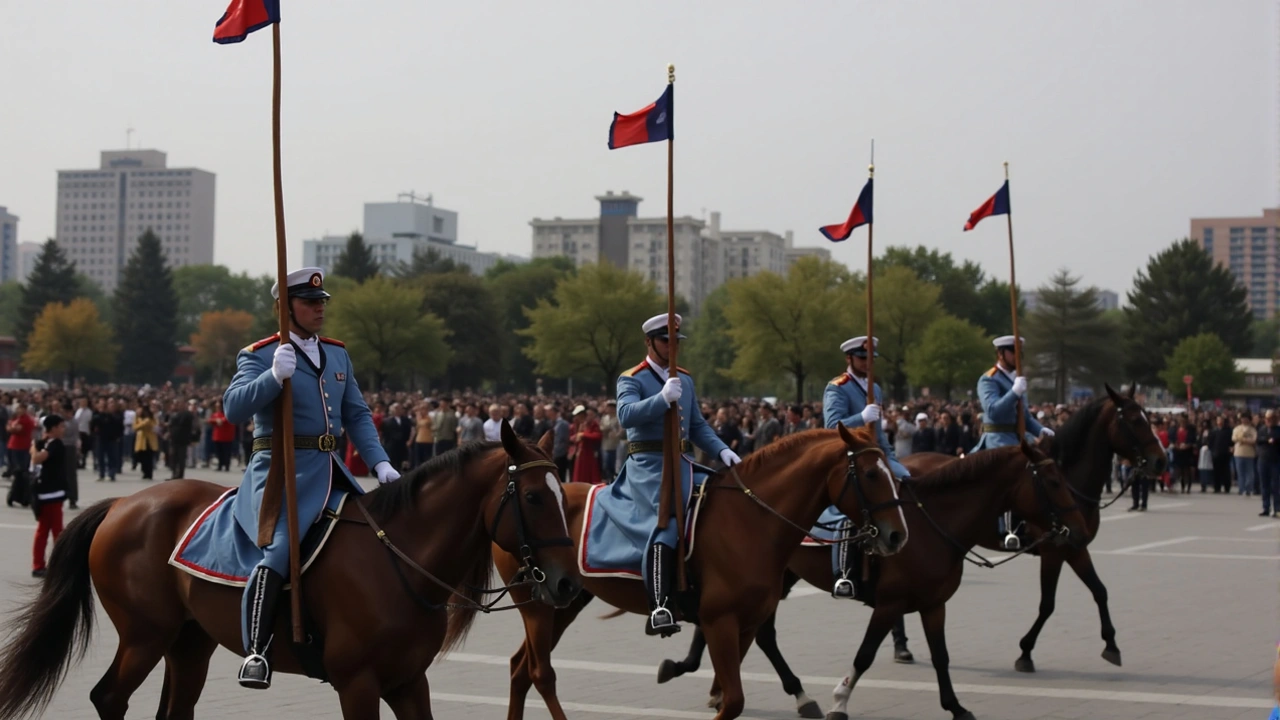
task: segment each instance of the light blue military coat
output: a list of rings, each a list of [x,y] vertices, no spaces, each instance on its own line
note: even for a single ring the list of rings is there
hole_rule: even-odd
[[[341,341],[319,338],[320,367],[316,368],[303,350],[294,344],[298,364],[292,377],[293,429],[294,436],[340,435],[344,429],[370,468],[387,459],[372,421],[372,415],[356,383],[350,359]],[[278,341],[278,333],[241,350],[237,357],[237,371],[223,397],[225,415],[237,425],[253,417],[255,437],[266,437],[272,434],[274,403],[282,389],[270,371]],[[336,453],[309,449],[295,449],[295,460],[299,540],[323,512],[335,482],[334,472],[342,473],[356,493],[364,494]],[[262,497],[271,459],[270,449],[253,453],[234,501],[236,520],[245,533],[256,541]],[[280,512],[272,542],[265,547],[262,563],[287,578],[289,566],[286,513]]]
[[[824,426],[829,429],[834,429],[839,423],[851,428],[861,427],[865,425],[860,415],[867,405],[867,396],[861,385],[860,386],[847,371],[829,382],[824,390],[823,403]],[[909,477],[909,472],[898,460],[893,448],[889,443],[884,430],[883,419],[877,423],[877,442],[886,455],[892,472],[898,477]],[[883,395],[880,387],[877,383],[874,387],[876,402],[883,409]]]
[[[997,366],[994,367],[979,378],[977,384],[977,393],[983,409],[983,425],[1002,425],[1016,428],[1018,395],[1013,392],[1013,380]],[[1014,430],[1006,432],[984,432],[971,452],[1019,444],[1017,434]],[[1031,415],[1028,405],[1024,402],[1024,409],[1026,436],[1029,443],[1035,443],[1043,428]]]
[[[677,542],[677,530],[675,521],[669,522],[665,530],[657,530],[659,499],[664,457],[659,451],[628,454],[622,470],[614,481],[598,493],[595,511],[607,514],[609,521],[628,539],[627,548],[613,548],[609,560],[632,567],[639,567],[647,577],[648,569],[642,560],[649,547],[657,541],[675,549]],[[646,361],[622,374],[617,380],[617,416],[629,442],[661,442],[663,438],[663,420],[668,404],[659,396],[665,381]],[[683,391],[677,404],[681,422],[681,437],[716,458],[727,447],[701,415],[692,377],[682,369],[678,369]],[[681,492],[686,504],[691,493],[693,477],[692,457],[683,453],[681,467]]]

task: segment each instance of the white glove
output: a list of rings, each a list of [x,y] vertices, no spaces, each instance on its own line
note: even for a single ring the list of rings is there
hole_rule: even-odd
[[[388,461],[383,461],[376,464],[374,468],[379,484],[384,484],[400,478],[400,473],[395,470]]]
[[[660,393],[664,401],[669,404],[678,401],[682,393],[682,381],[677,377],[670,377],[664,385]]]
[[[864,424],[870,424],[881,419],[881,410],[879,406],[875,404],[868,404],[860,415]]]
[[[271,372],[273,376],[279,384],[283,385],[284,380],[290,378],[294,373],[296,366],[296,355],[292,344],[288,343],[282,343],[275,349]]]
[[[1017,395],[1021,396],[1025,395],[1027,388],[1027,382],[1025,376],[1017,376],[1013,382],[1012,391]]]
[[[1040,434],[1041,437],[1053,437],[1055,434],[1053,430],[1048,427],[1042,427],[1042,430]]]
[[[741,458],[729,448],[726,448],[721,451],[719,457],[722,463],[727,466],[730,466],[741,463]]]

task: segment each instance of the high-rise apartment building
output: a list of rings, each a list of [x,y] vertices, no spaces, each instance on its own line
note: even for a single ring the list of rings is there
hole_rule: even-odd
[[[1259,317],[1272,318],[1280,308],[1280,208],[1264,209],[1261,216],[1228,218],[1191,218],[1191,237],[1220,265],[1227,268],[1248,291],[1248,300],[1253,313]]]
[[[6,282],[18,280],[19,271],[18,262],[18,216],[10,213],[5,206],[0,206],[0,282]]]
[[[99,169],[58,171],[56,230],[56,241],[80,271],[110,293],[117,287],[121,273],[140,236],[150,229],[158,238],[170,267],[213,263],[214,237],[215,174],[198,168],[167,168],[166,153],[156,150],[102,151]]]

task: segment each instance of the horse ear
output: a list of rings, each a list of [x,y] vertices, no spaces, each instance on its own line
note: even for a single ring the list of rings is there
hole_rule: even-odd
[[[1024,437],[1020,440],[1020,447],[1023,454],[1030,460],[1035,460],[1035,455],[1033,450]]]
[[[1037,449],[1048,457],[1055,457],[1055,439],[1053,436],[1045,435],[1040,437],[1036,445]]]
[[[509,424],[505,418],[503,418],[500,427],[500,436],[502,444],[508,455],[514,457],[517,455],[521,447],[521,441]]]
[[[1129,385],[1128,395],[1129,399],[1134,399],[1134,396],[1136,388],[1136,381],[1131,381]]]
[[[1117,407],[1123,406],[1123,399],[1108,383],[1104,383],[1104,386],[1110,398]]]
[[[846,445],[851,447],[856,445],[856,441],[847,427],[842,423],[837,423],[837,428],[841,438],[846,444]]]
[[[537,445],[542,451],[548,455],[550,455],[553,449],[554,441],[554,433],[548,429],[540,439]]]

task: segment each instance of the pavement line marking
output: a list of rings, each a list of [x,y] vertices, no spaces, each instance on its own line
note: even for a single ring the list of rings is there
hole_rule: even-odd
[[[1138,553],[1124,553],[1123,557],[1155,557],[1226,560],[1256,560],[1272,562],[1280,561],[1280,555],[1217,554],[1207,553],[1152,552],[1142,552]],[[1091,552],[1095,555],[1116,555],[1116,551]]]
[[[18,529],[32,531],[36,529],[36,525],[24,525],[16,524],[0,523],[0,529]]]
[[[1185,536],[1149,543],[1108,551],[1110,554],[1127,554],[1150,549],[1189,542],[1201,539],[1197,536]]]
[[[569,702],[562,701],[561,706],[565,711],[610,714],[632,717],[650,717],[673,718],[683,720],[708,720],[713,717],[710,709],[699,712],[676,710],[661,708],[648,708]],[[492,705],[506,708],[509,704],[509,698],[442,693],[433,691],[430,696],[432,701],[453,702],[476,705]],[[532,704],[542,707],[541,697],[532,692],[526,706]],[[742,720],[763,720],[765,719],[741,714]]]
[[[1076,688],[1058,688],[1039,686],[1010,686],[960,683],[953,686],[958,693],[1079,700],[1098,700],[1128,703],[1272,709],[1275,700],[1257,698],[1126,691],[1113,691]],[[552,655],[552,662],[560,670],[577,670],[652,677],[656,675],[657,666],[563,659]],[[935,682],[877,680],[862,677],[857,684],[857,689],[877,689],[925,692],[936,696],[938,689]],[[467,653],[452,653],[441,660],[440,665],[452,662],[492,665],[509,668],[510,657]],[[778,680],[775,674],[742,672],[742,680],[776,684]],[[808,684],[833,686],[843,679],[838,677],[804,676],[801,681]],[[714,671],[701,670],[684,676],[708,680],[713,679]],[[695,717],[683,714],[665,717]],[[704,720],[708,715],[703,713],[696,716]]]
[[[1169,509],[1193,505],[1191,502],[1171,502],[1172,503],[1149,504],[1149,510],[1158,510]],[[1100,518],[1100,522],[1115,521],[1136,517],[1141,513],[1135,512],[1127,512],[1120,514],[1107,515]]]
[[[1272,539],[1242,538],[1238,537],[1213,536],[1198,536],[1198,540],[1216,541],[1242,543],[1260,543],[1275,544],[1278,540]]]
[[[1246,531],[1251,532],[1256,532],[1271,529],[1280,529],[1280,522],[1274,521],[1246,528]]]

